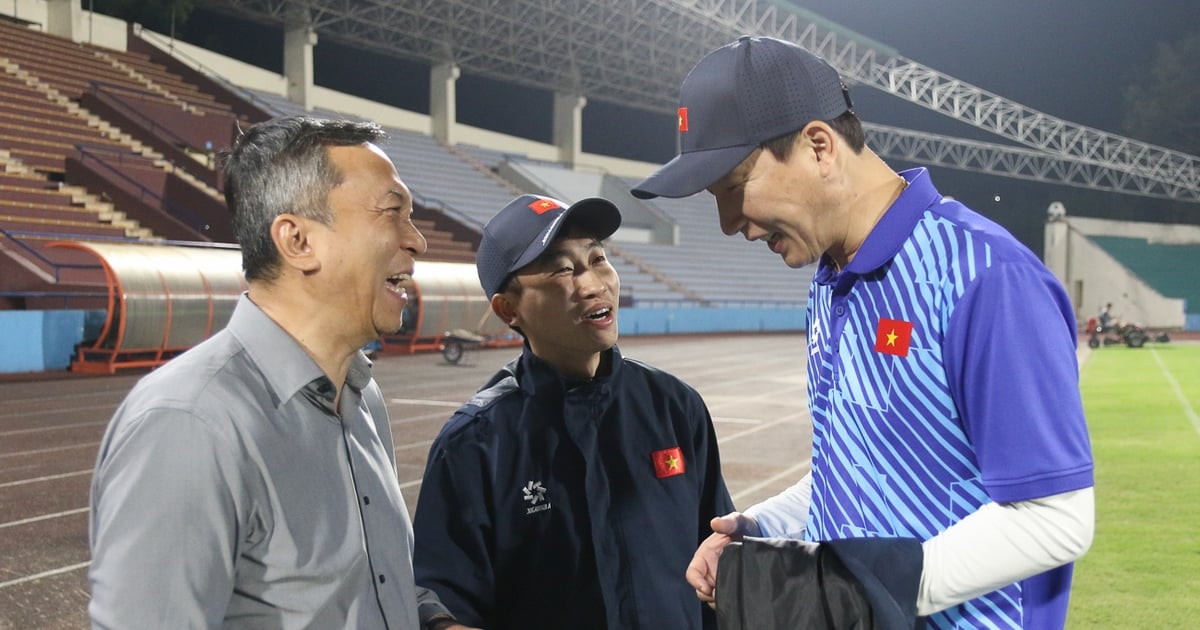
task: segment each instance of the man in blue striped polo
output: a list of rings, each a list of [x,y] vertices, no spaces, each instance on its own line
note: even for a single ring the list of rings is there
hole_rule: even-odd
[[[637,197],[684,197],[706,189],[715,197],[722,231],[764,243],[794,269],[817,262],[808,308],[808,395],[814,430],[811,473],[787,491],[749,509],[713,520],[714,534],[698,549],[687,576],[701,598],[712,601],[719,551],[741,535],[803,538],[812,541],[870,538],[921,540],[915,612],[931,627],[1061,628],[1065,622],[1073,562],[1090,547],[1094,529],[1093,460],[1079,393],[1074,312],[1063,288],[1037,257],[1000,226],[937,191],[924,168],[896,173],[868,148],[845,85],[831,65],[801,47],[777,39],[744,37],[705,56],[681,84],[679,118],[681,154],[633,189]]]

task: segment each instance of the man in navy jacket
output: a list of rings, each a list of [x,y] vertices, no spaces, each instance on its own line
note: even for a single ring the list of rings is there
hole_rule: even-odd
[[[522,355],[503,368],[448,421],[431,448],[414,523],[416,535],[415,571],[418,583],[435,591],[460,622],[496,630],[511,628],[683,629],[716,627],[713,612],[699,602],[683,576],[697,544],[710,533],[709,521],[734,507],[721,476],[717,443],[707,408],[696,391],[670,374],[622,356],[616,345],[619,281],[601,243],[620,226],[620,213],[608,199],[592,198],[570,205],[548,198],[525,194],[509,203],[485,226],[476,267],[495,314],[526,338]]]

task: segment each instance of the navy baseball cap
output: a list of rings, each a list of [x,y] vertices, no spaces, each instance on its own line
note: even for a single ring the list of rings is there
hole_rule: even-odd
[[[581,227],[590,235],[600,240],[606,239],[618,229],[621,223],[621,215],[617,207],[609,200],[598,197],[586,198],[570,205],[552,198],[526,194],[513,199],[493,217],[484,228],[477,254],[476,266],[481,285],[489,299],[501,290],[509,276],[523,267],[535,261],[566,226]]]
[[[774,38],[745,36],[710,53],[691,70],[681,85],[678,115],[680,154],[631,190],[633,195],[644,200],[658,196],[677,198],[695,194],[728,174],[764,142],[799,130],[812,121],[834,119],[853,108],[848,90],[835,69],[820,57],[795,44]]]

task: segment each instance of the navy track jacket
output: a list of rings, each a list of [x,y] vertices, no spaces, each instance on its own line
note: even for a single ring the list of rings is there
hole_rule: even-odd
[[[697,392],[673,376],[610,350],[611,373],[586,382],[567,380],[525,347],[523,355],[505,367],[448,421],[431,447],[414,522],[416,545],[414,560],[417,583],[434,590],[461,622],[491,630],[578,628],[645,630],[716,628],[714,616],[685,581],[684,573],[700,541],[710,535],[709,520],[734,509],[720,472],[718,449],[708,410]]]

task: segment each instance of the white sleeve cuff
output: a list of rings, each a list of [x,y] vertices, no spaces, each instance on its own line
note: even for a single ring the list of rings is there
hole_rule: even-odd
[[[779,494],[749,508],[744,513],[755,520],[763,537],[803,538],[806,525],[811,497],[811,471],[795,484]]]
[[[924,560],[917,605],[918,615],[926,616],[1078,559],[1091,545],[1094,532],[1094,493],[1092,487],[1042,498],[1005,504],[989,503],[923,544]]]

